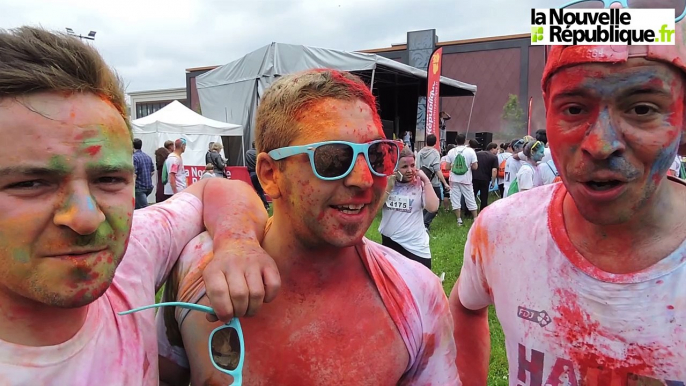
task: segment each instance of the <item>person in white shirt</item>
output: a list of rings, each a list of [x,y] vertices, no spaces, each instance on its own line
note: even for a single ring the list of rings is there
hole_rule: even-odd
[[[681,158],[678,154],[676,156],[670,167],[669,174],[670,175],[678,178],[680,173],[681,167]]]
[[[424,226],[424,210],[434,214],[439,209],[439,199],[434,190],[431,182],[423,171],[416,169],[415,158],[408,146],[401,151],[396,173],[388,177],[385,202],[382,209],[382,217],[378,232],[382,235],[382,244],[417,262],[421,263],[431,270],[431,254],[429,246],[429,235]]]
[[[543,158],[544,152],[544,146],[542,142],[536,141],[528,142],[524,147],[523,152],[527,157],[527,161],[521,161],[522,165],[517,174],[517,179],[519,192],[529,190],[542,185],[541,177],[540,176],[537,165],[539,161]]]
[[[542,185],[546,185],[554,183],[557,178],[559,174],[556,167],[552,159],[546,162],[545,163],[542,159],[539,163],[538,168],[538,172],[541,179]]]
[[[212,163],[208,163],[206,166],[205,172],[203,174],[200,179],[202,180],[203,179],[214,178],[217,176],[216,175],[214,171],[214,166]]]
[[[500,153],[498,154],[499,176],[500,172],[501,165],[509,159],[512,155],[512,143],[507,143],[507,147]],[[500,197],[504,197],[504,189],[505,191],[504,182],[504,173],[502,178],[498,176],[497,180],[498,188],[499,186]]]
[[[458,354],[457,363],[463,384],[486,385],[490,345],[488,307],[493,304],[504,331],[509,367],[509,385],[587,385],[610,386],[686,384],[686,285],[686,182],[666,175],[676,154],[686,146],[684,104],[686,100],[686,22],[677,22],[673,46],[551,46],[541,81],[547,116],[547,131],[553,158],[564,181],[514,195],[509,199],[497,201],[475,221],[466,241],[462,271],[450,297]]]
[[[514,156],[515,155],[520,152],[523,147],[524,141],[521,139],[516,139],[511,142],[511,147],[513,151],[513,155],[507,159],[505,167],[505,171],[503,181],[504,192],[503,193],[502,198],[508,197],[508,192],[511,184],[515,179],[520,168],[522,163],[519,159]]]
[[[461,215],[461,198],[464,196],[467,208],[471,213],[475,220],[477,216],[477,206],[472,183],[472,170],[476,170],[478,166],[476,154],[473,148],[465,146],[466,138],[465,134],[458,134],[456,137],[456,147],[448,152],[447,159],[451,165],[455,165],[455,159],[459,157],[463,157],[466,165],[466,171],[462,174],[458,174],[451,170],[450,177],[450,194],[452,207],[457,219],[458,226],[462,226],[463,222]]]

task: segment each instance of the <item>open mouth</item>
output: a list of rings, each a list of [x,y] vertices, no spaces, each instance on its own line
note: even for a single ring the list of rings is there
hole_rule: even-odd
[[[608,181],[589,181],[585,183],[588,188],[595,191],[604,191],[612,189],[620,186],[623,182],[616,180],[612,180]]]
[[[360,204],[354,205],[350,204],[348,205],[343,205],[331,206],[332,208],[337,210],[341,212],[342,213],[352,215],[359,214],[365,206],[364,204]]]

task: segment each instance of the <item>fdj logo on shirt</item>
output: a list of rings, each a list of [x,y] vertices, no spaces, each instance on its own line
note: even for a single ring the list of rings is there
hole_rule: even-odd
[[[674,9],[531,9],[531,39],[532,45],[616,45],[676,45]]]
[[[386,202],[386,206],[390,209],[398,211],[410,213],[414,199],[409,198],[408,196],[396,195],[390,195]]]

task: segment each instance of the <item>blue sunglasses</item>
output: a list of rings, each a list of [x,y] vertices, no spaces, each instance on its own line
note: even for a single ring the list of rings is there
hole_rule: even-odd
[[[397,166],[400,151],[398,143],[391,140],[383,139],[361,144],[343,141],[328,141],[299,146],[290,146],[273,150],[268,153],[271,158],[278,161],[296,155],[307,154],[314,174],[320,179],[330,181],[344,178],[352,172],[358,155],[363,153],[372,174],[383,177],[393,174]]]
[[[215,368],[224,373],[231,375],[233,379],[231,386],[242,386],[242,373],[245,353],[243,333],[240,323],[237,318],[233,318],[230,322],[218,327],[211,332],[208,341],[209,356]],[[209,307],[192,303],[178,302],[165,302],[141,307],[119,313],[119,315],[125,315],[148,309],[168,306],[179,307],[203,312],[211,314],[215,314],[214,310]],[[230,339],[232,330],[236,332],[238,339],[240,354],[236,363],[234,352],[228,353],[218,348],[227,348],[232,351],[234,347],[235,343]]]
[[[678,22],[682,20],[686,14],[686,0],[576,0],[568,3],[560,8],[579,9],[599,9],[608,8],[614,3],[619,3],[623,8],[636,9],[675,9],[675,22]]]

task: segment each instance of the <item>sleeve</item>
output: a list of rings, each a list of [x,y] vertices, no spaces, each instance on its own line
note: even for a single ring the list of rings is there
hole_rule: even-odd
[[[203,206],[202,201],[193,195],[186,193],[180,193],[163,202],[135,211],[134,215],[129,248],[127,254],[130,264],[136,264],[138,275],[151,275],[157,291],[165,281],[184,248],[192,239],[204,231],[203,214]],[[131,251],[140,251],[140,255],[128,256]]]
[[[431,165],[433,169],[437,174],[441,172],[440,166],[441,162],[441,159],[440,154],[437,153],[433,159],[433,161]]]
[[[148,163],[149,163],[150,171],[153,172],[155,171],[155,167],[154,162],[153,162],[151,157],[147,157]]]
[[[478,217],[469,232],[465,246],[464,252],[463,265],[457,283],[458,287],[459,299],[463,306],[472,310],[480,310],[492,304],[491,291],[482,265],[484,260],[490,261],[493,256],[484,256],[485,249],[480,244],[480,235],[489,231],[486,229],[482,229],[482,217]]]
[[[478,163],[478,159],[476,155],[476,153],[473,149],[469,149],[472,151],[470,151],[472,159],[472,162],[470,164]]]
[[[456,347],[453,336],[453,320],[450,312],[448,299],[437,276],[430,274],[425,279],[420,291],[416,296],[420,308],[422,336],[421,346],[415,360],[398,384],[403,385],[426,385],[430,386],[461,385],[456,366]]]
[[[170,173],[177,174],[179,171],[180,164],[177,159],[173,159],[172,158],[171,163],[168,173]]]
[[[165,358],[182,367],[190,370],[190,367],[186,353],[184,348],[172,345],[167,336],[167,331],[164,319],[164,308],[162,308],[157,311],[155,318],[158,342],[158,355]],[[168,299],[162,299],[162,301],[166,301]]]

